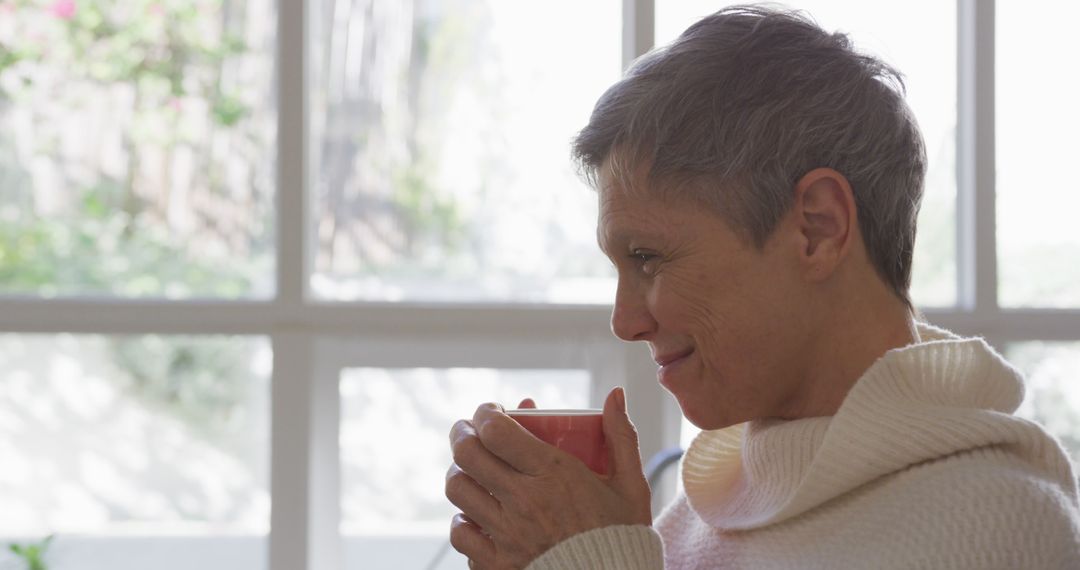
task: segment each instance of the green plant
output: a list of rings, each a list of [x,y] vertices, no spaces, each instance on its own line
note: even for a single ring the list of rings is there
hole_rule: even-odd
[[[229,79],[227,67],[265,60],[264,52],[251,49],[239,33],[248,14],[246,2],[166,0],[0,0],[0,18],[18,23],[0,29],[0,173],[0,290],[43,295],[200,296],[240,297],[252,293],[251,274],[268,261],[273,238],[263,222],[272,206],[257,165],[268,143],[257,133],[258,95]],[[75,125],[93,115],[103,101],[115,101],[108,133],[102,135],[103,152],[64,153],[61,147]],[[50,175],[43,179],[27,171],[22,165],[44,162]],[[16,146],[15,124],[34,125]]]
[[[19,558],[25,561],[27,570],[47,570],[47,566],[44,559],[46,552],[56,535],[49,535],[38,543],[18,544],[14,543],[9,545],[10,550]]]

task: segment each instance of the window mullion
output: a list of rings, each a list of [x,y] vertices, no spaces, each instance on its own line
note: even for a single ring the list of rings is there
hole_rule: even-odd
[[[958,0],[958,57],[957,200],[957,237],[958,305],[983,317],[998,313],[997,283],[995,176],[995,20],[994,1]]]
[[[336,500],[337,488],[323,489],[335,497],[328,499],[317,493],[325,474],[337,464],[326,465],[325,447],[337,445],[336,431],[326,434],[326,422],[320,419],[327,397],[314,373],[313,337],[310,332],[284,332],[280,319],[274,322],[271,415],[271,529],[269,539],[269,570],[311,570],[324,567],[337,570],[336,559],[323,560],[320,556],[333,556],[337,551],[337,532],[327,533],[329,525],[336,531],[337,520],[323,503]],[[307,2],[277,2],[276,88],[277,92],[276,239],[276,295],[272,303],[276,313],[293,312],[302,317],[308,272],[305,242],[307,232],[306,167],[307,161],[306,64]]]
[[[280,333],[273,336],[273,371],[271,423],[271,521],[269,570],[341,570],[340,517],[340,475],[339,432],[340,404],[338,385],[340,362],[328,351],[317,346],[316,338],[306,333]]]
[[[309,258],[307,245],[307,176],[308,126],[306,88],[307,45],[306,2],[278,2],[277,87],[278,94],[276,219],[277,223],[277,260],[276,269],[278,302],[289,307],[301,307],[306,296]]]
[[[623,0],[622,62],[624,71],[636,59],[651,49],[654,44],[655,0]]]
[[[269,570],[312,570],[310,555],[312,549],[311,534],[313,513],[311,506],[311,477],[314,404],[314,392],[311,371],[312,347],[306,336],[286,333],[273,335],[273,380],[271,386],[271,452],[270,456],[271,528],[269,539]]]

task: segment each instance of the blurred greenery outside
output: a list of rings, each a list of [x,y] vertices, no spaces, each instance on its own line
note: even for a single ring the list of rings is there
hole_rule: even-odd
[[[190,298],[194,297],[237,298],[265,295],[273,257],[272,179],[267,178],[273,143],[260,122],[251,120],[258,102],[223,80],[227,67],[269,61],[271,54],[254,54],[242,36],[229,30],[243,27],[247,4],[228,1],[148,0],[38,1],[0,0],[0,235],[0,294]],[[100,346],[116,369],[102,375],[148,410],[161,412],[185,425],[190,435],[246,461],[251,451],[243,448],[250,434],[235,434],[244,403],[252,401],[254,343],[215,337],[150,337],[103,337]],[[81,133],[92,138],[71,144],[72,130],[90,130],[103,119],[116,133]],[[229,161],[246,161],[239,179],[227,170]],[[119,151],[120,159],[103,159],[112,144]],[[177,169],[185,169],[186,186],[177,187]],[[14,140],[20,126],[33,142]],[[102,106],[113,114],[101,118]]]
[[[274,113],[268,102],[231,88],[224,78],[228,67],[268,64],[270,53],[260,53],[241,36],[255,1],[121,0],[68,1],[0,0],[0,215],[0,295],[77,296],[243,298],[270,294],[264,282],[273,272],[272,139],[255,117]],[[86,351],[104,351],[109,370],[95,371],[142,407],[184,424],[186,433],[251,465],[250,435],[236,431],[250,426],[245,404],[260,401],[251,391],[263,388],[251,366],[259,343],[227,338],[147,335],[85,338]],[[409,262],[409,251],[434,244],[451,251],[463,242],[464,222],[452,198],[434,192],[430,178],[437,165],[423,156],[420,129],[415,123],[406,139],[413,151],[406,160],[393,162],[388,208],[394,226],[405,229],[394,257]],[[458,19],[444,25],[416,20],[417,59],[445,58],[453,33],[470,34]],[[116,116],[104,116],[119,140],[100,140],[73,151],[65,129],[92,131],[103,100]],[[246,161],[240,189],[224,163]],[[100,155],[112,143],[123,157],[107,165]],[[371,129],[348,129],[347,136],[361,143]],[[14,140],[20,121],[33,144]],[[391,264],[365,259],[366,265],[392,271]],[[186,170],[184,187],[175,186],[177,169]],[[368,217],[353,226],[375,225]],[[398,263],[398,271],[410,271],[408,263]]]
[[[483,256],[483,245],[474,243],[476,222],[440,178],[443,146],[451,135],[446,128],[448,109],[464,83],[482,78],[470,76],[484,46],[484,2],[468,2],[451,11],[427,0],[402,0],[393,3],[374,0],[345,3],[334,0],[319,0],[314,49],[319,53],[312,94],[317,101],[317,160],[315,192],[318,253],[315,272],[341,278],[376,276],[383,283],[403,279],[443,280],[462,277],[475,279],[478,268],[474,262]],[[489,187],[491,174],[499,171],[495,159],[477,174],[480,187]],[[353,68],[340,62],[354,57],[358,60]],[[463,259],[468,260],[463,271],[453,267]]]
[[[249,45],[244,36],[246,19],[272,15],[259,12],[262,0],[140,0],[134,1],[0,0],[0,14],[18,25],[0,29],[0,124],[11,124],[19,113],[32,122],[33,148],[28,150],[0,132],[0,175],[6,207],[0,209],[0,292],[45,296],[84,295],[184,298],[199,297],[234,298],[271,295],[273,254],[272,137],[266,134],[266,118],[273,118],[272,84],[242,85],[233,77],[240,66],[271,67],[272,49]],[[405,42],[404,60],[385,61],[382,50],[365,49],[358,76],[345,79],[360,84],[393,81],[400,96],[392,100],[370,88],[327,106],[327,124],[336,128],[322,143],[322,160],[317,169],[325,178],[317,218],[328,253],[317,261],[341,274],[431,276],[446,272],[447,260],[471,245],[465,258],[483,254],[462,207],[437,181],[445,135],[444,98],[458,84],[476,79],[472,63],[482,49],[482,6],[432,17],[427,1],[400,3],[406,19],[387,31],[370,25],[349,31],[351,43]],[[64,122],[82,121],[98,99],[129,107],[108,118],[122,134],[122,157],[110,169],[97,157],[65,149]],[[40,187],[42,163],[61,179],[59,201]],[[244,162],[245,181],[230,177],[227,163]],[[357,10],[388,11],[380,2],[369,1]],[[490,149],[490,172],[497,173],[497,144]],[[347,242],[346,263],[334,252]],[[342,79],[328,70],[325,82]],[[481,187],[494,184],[485,173]],[[338,2],[323,1],[329,11]]]
[[[562,18],[561,7],[532,17],[508,0],[319,0],[312,2],[311,117],[316,247],[311,289],[316,297],[329,299],[450,301],[605,302],[613,290],[611,270],[594,245],[595,197],[575,175],[568,154],[569,140],[587,119],[593,100],[618,74],[617,20],[587,24],[596,15],[617,16],[617,4],[608,1],[575,7],[578,20]],[[601,46],[587,53],[573,52],[568,44],[545,46],[534,35],[557,24],[571,37],[587,32]],[[581,91],[566,90],[567,83],[577,85]]]
[[[171,337],[148,335],[140,337],[110,338],[106,344],[110,359],[118,369],[116,381],[121,388],[133,395],[150,411],[160,411],[183,422],[193,435],[212,445],[220,446],[236,456],[246,456],[249,451],[240,447],[250,434],[235,433],[239,413],[245,413],[242,404],[257,399],[251,391],[264,386],[251,367],[257,345],[246,340],[217,337]]]
[[[245,139],[251,147],[266,146],[259,132],[246,122],[251,105],[232,92],[222,79],[224,65],[234,65],[249,51],[242,38],[228,31],[224,16],[243,16],[227,0],[215,3],[172,0],[13,1],[0,2],[2,17],[15,24],[0,36],[0,121],[9,127],[28,119],[33,148],[19,147],[7,127],[0,133],[0,176],[5,207],[0,212],[0,291],[44,296],[71,295],[115,295],[129,297],[239,297],[253,294],[253,276],[269,269],[272,256],[272,216],[268,185],[253,174],[240,194],[227,181],[222,158],[212,156],[212,143],[224,139],[234,146]],[[118,130],[123,157],[110,162],[83,148],[73,151],[69,128],[94,129],[93,115],[103,100],[112,105],[109,126]],[[195,223],[175,224],[178,193],[188,193],[187,203],[196,203],[201,193],[207,206],[194,211]],[[233,199],[238,194],[251,215],[242,217],[217,216],[210,204]],[[39,172],[43,166],[59,178],[50,200]],[[175,168],[190,168],[189,188],[174,188]],[[266,159],[265,150],[254,155],[239,152],[228,160]],[[102,132],[101,148],[115,143]]]
[[[0,535],[24,540],[53,531],[63,537],[75,535],[114,535],[136,527],[145,532],[171,532],[210,528],[243,532],[264,532],[269,522],[269,342],[264,337],[185,336],[142,335],[138,336],[0,334],[0,405],[0,432],[9,460],[0,479],[0,496],[10,516],[0,523]]]

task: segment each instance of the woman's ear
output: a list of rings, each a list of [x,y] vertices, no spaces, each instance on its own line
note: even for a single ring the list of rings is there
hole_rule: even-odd
[[[817,168],[807,173],[796,183],[792,213],[800,235],[802,248],[800,258],[808,275],[819,281],[830,276],[847,256],[858,233],[856,206],[850,184],[842,174],[830,168]]]

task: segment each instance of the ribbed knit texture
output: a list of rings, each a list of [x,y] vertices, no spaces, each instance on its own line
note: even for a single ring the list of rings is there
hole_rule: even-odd
[[[1024,397],[1021,375],[980,339],[962,339],[936,328],[920,325],[921,343],[890,351],[872,365],[852,388],[835,416],[793,420],[762,420],[698,435],[683,460],[684,493],[658,519],[655,530],[663,537],[664,565],[638,553],[645,543],[620,527],[593,530],[558,544],[529,568],[608,568],[644,569],[723,568],[781,569],[846,568],[1080,569],[1080,510],[1075,475],[1062,447],[1037,425],[1012,415]],[[633,551],[632,564],[604,565],[619,550]]]
[[[663,568],[663,550],[660,537],[649,527],[642,525],[619,525],[589,531],[573,536],[548,551],[529,565],[529,570],[558,570],[574,568],[584,568],[599,570],[620,570],[628,568]]]

